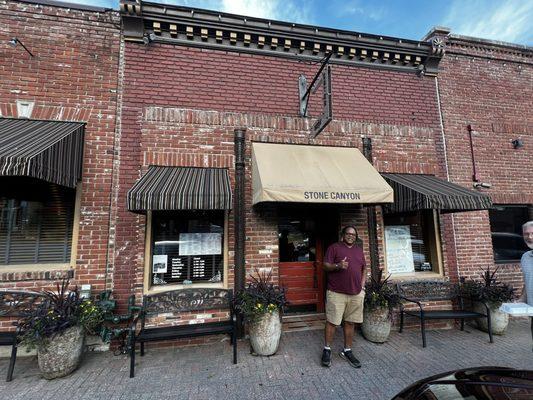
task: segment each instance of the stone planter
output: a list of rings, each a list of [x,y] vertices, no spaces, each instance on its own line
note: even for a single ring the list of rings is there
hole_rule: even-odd
[[[498,303],[488,303],[491,313],[491,321],[492,333],[498,335],[503,335],[506,331],[508,323],[509,318],[508,314],[504,313],[498,309],[502,305]],[[485,332],[488,332],[487,318],[477,318],[476,322],[479,329]],[[475,312],[486,313],[486,310],[483,304],[477,302],[473,302],[473,309]]]
[[[251,345],[253,350],[257,355],[268,356],[275,354],[278,350],[281,334],[281,322],[279,314],[277,310],[272,313],[265,313],[255,321],[249,323],[249,333]]]
[[[81,326],[74,326],[64,331],[62,335],[57,335],[45,344],[38,347],[38,364],[44,378],[49,379],[53,379],[66,376],[74,371],[78,366],[80,362],[84,346],[85,332]]]
[[[363,322],[361,326],[362,333],[367,340],[377,343],[383,343],[387,341],[391,330],[391,322],[388,308],[377,308],[370,310],[365,307],[363,315]]]

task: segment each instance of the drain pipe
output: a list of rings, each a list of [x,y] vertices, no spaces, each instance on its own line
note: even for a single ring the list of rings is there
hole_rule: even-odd
[[[477,173],[476,166],[475,156],[473,140],[473,130],[472,126],[468,123],[467,128],[467,129],[469,133],[469,140],[471,152],[471,156],[473,169],[473,174],[472,178],[474,182],[479,182],[479,178]]]
[[[372,205],[367,207],[367,221],[368,227],[369,245],[371,272],[372,277],[376,280],[378,279],[379,270],[377,238],[376,218],[375,207]],[[366,158],[373,165],[372,152],[372,142],[371,138],[365,137],[363,139],[363,153]]]
[[[235,173],[234,208],[234,233],[235,241],[234,264],[234,286],[236,292],[244,289],[245,277],[245,188],[245,137],[246,129],[240,128],[234,130]],[[244,333],[242,316],[238,315],[238,330],[237,335],[242,338]]]

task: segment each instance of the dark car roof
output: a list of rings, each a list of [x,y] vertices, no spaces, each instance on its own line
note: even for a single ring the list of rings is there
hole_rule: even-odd
[[[503,399],[507,400],[514,399],[518,400],[533,399],[533,371],[498,367],[477,367],[452,371],[425,378],[414,383],[395,396],[392,400],[422,400],[457,399],[496,400]]]

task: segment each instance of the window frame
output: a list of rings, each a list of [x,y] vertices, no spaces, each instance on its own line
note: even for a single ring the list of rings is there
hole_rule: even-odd
[[[391,274],[391,279],[396,281],[409,280],[422,280],[444,278],[444,270],[441,238],[440,231],[440,222],[438,210],[417,210],[422,213],[422,218],[426,218],[423,213],[426,211],[432,211],[431,216],[426,217],[431,218],[431,222],[433,234],[428,238],[429,242],[428,244],[431,257],[436,259],[436,264],[437,270],[427,271],[418,271],[406,273],[401,273]],[[386,249],[385,228],[386,224],[385,221],[386,215],[382,213],[383,228],[381,237],[383,249],[384,273],[388,276],[387,252]]]
[[[489,209],[488,215],[489,213],[489,223],[491,238],[491,248],[493,252],[493,260],[496,265],[502,265],[519,264],[521,259],[521,255],[518,259],[510,259],[496,260],[495,256],[495,252],[494,243],[492,239],[493,232],[492,227],[491,214]],[[494,208],[503,208],[507,209],[516,208],[524,208],[526,211],[527,219],[524,223],[530,220],[533,216],[533,205],[529,204],[494,204]],[[524,248],[524,252],[528,251]],[[510,233],[508,232],[501,232],[504,233]]]
[[[78,253],[77,250],[79,238],[79,230],[80,220],[81,204],[82,184],[80,181],[75,188],[75,195],[71,239],[71,244],[70,259],[68,262],[46,263],[13,264],[0,264],[0,273],[13,273],[36,272],[45,272],[54,270],[71,270],[75,268]]]
[[[151,279],[152,247],[152,228],[153,215],[151,210],[147,210],[146,214],[145,233],[144,267],[143,280],[143,294],[150,294],[189,288],[215,288],[228,289],[228,233],[229,213],[227,210],[223,210],[224,226],[224,237],[222,245],[223,257],[223,278],[221,282],[215,282],[211,283],[207,282],[201,282],[189,284],[183,284],[173,283],[162,285],[153,285]]]

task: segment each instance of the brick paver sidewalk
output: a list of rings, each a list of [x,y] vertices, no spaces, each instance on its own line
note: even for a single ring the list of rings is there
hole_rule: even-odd
[[[491,365],[533,369],[533,356],[529,321],[521,319],[511,321],[507,334],[502,337],[496,336],[494,344],[488,344],[488,335],[467,326],[465,332],[454,330],[428,331],[428,348],[422,349],[419,331],[393,332],[389,341],[382,345],[371,344],[358,335],[353,350],[364,366],[360,369],[352,368],[335,353],[331,369],[320,367],[322,331],[304,331],[284,334],[279,353],[271,357],[256,357],[249,354],[247,342],[240,342],[239,365],[231,365],[231,347],[227,341],[203,346],[174,349],[160,349],[148,350],[144,358],[139,357],[134,380],[128,377],[129,360],[125,355],[114,356],[110,353],[89,353],[79,370],[67,378],[49,381],[40,378],[35,358],[18,358],[13,381],[9,383],[4,382],[8,359],[0,359],[0,397],[7,400],[28,399],[129,399],[337,399],[389,399],[402,388],[423,377],[453,369],[474,366]],[[337,331],[335,349],[341,347],[341,332]]]

